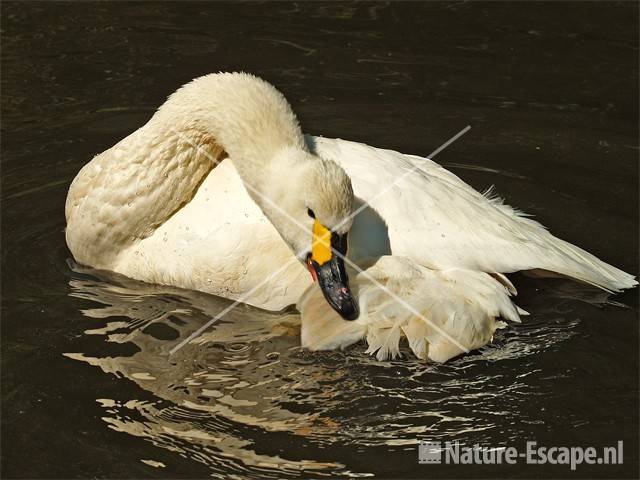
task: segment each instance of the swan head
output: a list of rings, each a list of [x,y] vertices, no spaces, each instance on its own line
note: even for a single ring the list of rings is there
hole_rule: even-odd
[[[284,151],[273,163],[268,190],[273,201],[267,202],[258,202],[280,234],[301,262],[305,263],[314,281],[317,281],[329,305],[346,320],[355,320],[358,316],[357,303],[351,292],[343,260],[347,253],[349,231],[353,222],[351,217],[354,203],[354,196],[350,178],[342,168],[332,160],[324,159],[303,150]]]

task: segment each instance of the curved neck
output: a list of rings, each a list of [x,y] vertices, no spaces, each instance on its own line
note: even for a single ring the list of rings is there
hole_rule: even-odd
[[[249,193],[264,211],[265,206],[255,191],[264,192],[269,185],[271,174],[271,162],[283,151],[292,149],[308,151],[295,115],[286,100],[276,89],[264,81],[250,75],[224,73],[201,77],[184,86],[170,96],[148,123],[110,149],[97,156],[79,173],[70,190],[67,203],[67,218],[69,226],[83,218],[91,218],[94,226],[99,225],[106,228],[91,228],[96,232],[93,238],[73,233],[81,229],[68,228],[68,243],[77,260],[97,267],[106,266],[126,248],[149,236],[178,210],[192,199],[201,183],[225,152],[232,160],[244,183],[253,187]]]
[[[274,157],[281,151],[291,149],[308,151],[296,117],[284,96],[268,83],[251,75],[240,73],[222,73],[200,77],[176,91],[157,112],[157,121],[172,125],[177,135],[187,135],[191,132],[200,132],[224,150],[232,160],[243,180],[257,186]]]

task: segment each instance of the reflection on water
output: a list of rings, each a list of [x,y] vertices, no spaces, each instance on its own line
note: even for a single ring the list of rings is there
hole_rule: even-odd
[[[363,3],[283,2],[81,2],[72,3],[2,2],[2,424],[1,477],[72,478],[227,477],[226,472],[245,478],[374,474],[381,478],[502,477],[563,477],[567,470],[540,467],[454,469],[417,463],[416,444],[419,439],[457,439],[497,446],[534,439],[543,445],[609,445],[625,440],[625,464],[619,469],[580,468],[580,475],[637,478],[638,422],[637,291],[614,297],[616,306],[599,293],[566,281],[517,278],[518,304],[533,315],[497,333],[494,344],[442,366],[423,364],[411,356],[382,364],[368,357],[362,344],[343,352],[308,353],[299,349],[297,314],[274,315],[239,306],[199,338],[170,356],[169,350],[228,305],[225,300],[68,267],[64,231],[64,202],[69,183],[88,160],[141,126],[176,87],[195,77],[218,70],[245,70],[264,76],[287,95],[306,133],[361,141],[378,147],[425,155],[468,123],[473,130],[436,158],[480,191],[494,184],[496,193],[542,222],[555,233],[631,273],[638,271],[638,5],[630,2],[505,3],[459,1]]]
[[[171,355],[169,350],[229,305],[230,301],[193,291],[144,284],[117,275],[74,266],[70,295],[89,300],[95,306],[82,310],[85,316],[102,321],[104,326],[85,330],[85,335],[99,336],[115,347],[98,354],[90,351],[65,353],[66,357],[95,366],[107,373],[133,382],[152,395],[153,400],[128,399],[95,398],[104,410],[103,420],[114,430],[148,440],[154,444],[202,463],[218,474],[233,472],[238,476],[280,477],[286,474],[351,474],[338,459],[317,460],[317,450],[333,446],[414,448],[420,439],[486,438],[483,433],[512,424],[503,441],[518,441],[523,405],[533,395],[541,395],[540,386],[523,380],[537,372],[522,368],[511,373],[513,378],[505,384],[502,370],[486,367],[487,363],[526,363],[526,357],[555,347],[571,337],[580,320],[563,317],[562,304],[568,299],[578,299],[592,303],[606,303],[606,294],[568,282],[559,282],[553,290],[555,297],[544,314],[527,317],[523,324],[498,331],[493,344],[445,365],[426,364],[409,355],[399,361],[379,362],[365,354],[362,344],[344,352],[310,353],[299,348],[299,316],[294,312],[277,315],[240,305],[201,336]],[[291,450],[256,448],[257,441],[267,433],[280,435],[280,443],[295,445]],[[129,345],[124,354],[116,345]]]

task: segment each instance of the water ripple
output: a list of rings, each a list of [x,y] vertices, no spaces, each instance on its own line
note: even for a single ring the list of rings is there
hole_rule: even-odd
[[[484,438],[512,417],[514,426],[506,437],[518,439],[517,423],[523,420],[522,405],[539,392],[540,371],[534,369],[515,375],[511,365],[516,361],[520,372],[527,359],[571,337],[579,321],[550,320],[549,316],[531,317],[521,325],[499,331],[491,345],[444,365],[425,364],[409,355],[400,360],[379,362],[366,355],[362,344],[344,352],[308,352],[299,347],[299,316],[295,313],[276,315],[246,306],[237,307],[206,333],[170,356],[171,348],[228,305],[229,301],[196,292],[143,284],[110,273],[93,271],[74,266],[75,273],[70,282],[72,296],[89,300],[95,305],[82,311],[85,316],[100,321],[101,326],[86,329],[85,335],[102,336],[107,344],[132,344],[132,354],[77,352],[64,354],[68,357],[98,367],[106,373],[132,381],[156,400],[97,398],[104,411],[103,419],[111,428],[141,438],[207,465],[215,476],[231,471],[239,478],[250,475],[266,478],[299,475],[301,471],[312,476],[351,474],[339,456],[321,462],[312,452],[325,448],[414,448],[421,438]],[[280,436],[285,443],[297,445],[290,450],[255,448],[264,433]],[[490,362],[504,368],[484,368]]]

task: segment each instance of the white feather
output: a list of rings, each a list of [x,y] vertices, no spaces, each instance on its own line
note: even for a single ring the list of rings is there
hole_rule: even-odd
[[[543,269],[558,273],[610,291],[617,291],[637,285],[635,277],[601,261],[587,252],[554,236],[538,223],[493,197],[488,198],[470,187],[455,175],[428,159],[342,140],[315,138],[313,142],[318,153],[341,164],[352,179],[355,196],[369,202],[372,209],[386,222],[391,254],[411,257],[419,264],[433,269],[462,268],[490,273],[509,273],[524,270]],[[379,195],[380,190],[393,185],[386,193]],[[413,169],[414,173],[402,176]]]
[[[501,324],[496,318],[518,321],[525,313],[508,299],[517,292],[504,273],[538,269],[565,275],[613,292],[638,285],[634,277],[553,236],[544,227],[507,205],[489,190],[483,195],[431,160],[338,139],[303,136],[289,104],[275,89],[263,81],[246,74],[221,74],[203,77],[178,90],[146,125],[91,161],[79,172],[68,193],[66,208],[68,246],[79,262],[145,281],[204,291],[275,311],[298,302],[303,316],[302,343],[312,349],[343,348],[366,337],[370,352],[380,358],[397,357],[401,338],[406,337],[416,357],[442,361],[487,343]],[[328,219],[341,219],[352,193],[345,172],[350,176],[357,205],[370,204],[354,220],[349,233],[349,258],[367,270],[364,274],[352,271],[350,276],[360,302],[361,317],[355,322],[345,322],[330,308],[293,252],[310,243],[311,229],[305,201],[316,192],[324,195],[318,205]],[[296,221],[277,211],[271,200]],[[300,229],[300,223],[309,223],[309,230]],[[254,193],[256,187],[268,200]]]
[[[398,357],[401,338],[406,337],[413,352],[417,357],[443,362],[462,353],[479,348],[490,341],[496,329],[505,324],[496,320],[500,317],[512,321],[520,321],[517,309],[509,297],[509,290],[491,276],[482,272],[454,269],[439,271],[415,265],[410,258],[385,255],[364,272],[354,276],[355,289],[358,293],[361,311],[358,319],[352,322],[345,322],[328,305],[315,285],[307,290],[298,305],[302,315],[302,345],[313,350],[332,348],[343,348],[365,338],[368,344],[367,353],[374,354],[380,360]],[[321,340],[316,331],[322,331]],[[345,329],[349,329],[349,335],[345,335]]]

